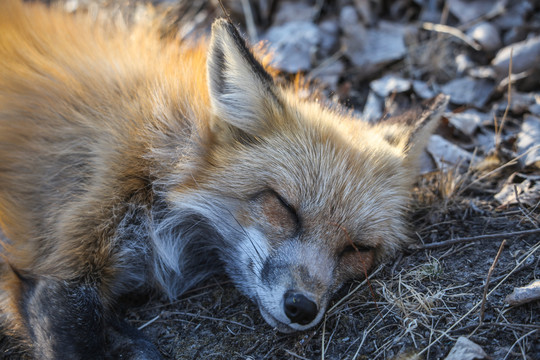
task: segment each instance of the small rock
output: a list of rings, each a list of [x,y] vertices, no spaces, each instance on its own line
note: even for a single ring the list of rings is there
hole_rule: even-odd
[[[282,25],[289,22],[294,21],[311,21],[313,16],[314,11],[313,7],[304,2],[286,1],[280,1],[276,12],[274,18],[273,25]]]
[[[540,145],[538,140],[540,139],[540,118],[532,115],[526,115],[517,139],[516,146],[518,154],[523,155],[520,159],[520,161],[524,167],[533,166],[540,168]]]
[[[470,37],[480,44],[484,50],[489,51],[489,52],[498,50],[502,45],[500,35],[498,29],[493,25],[487,22],[482,22],[470,29],[467,33]]]
[[[373,13],[372,9],[372,5],[370,4],[370,0],[355,0],[354,2],[357,10],[359,14],[361,21],[365,24],[370,26],[371,25],[375,23],[376,19]]]
[[[484,121],[489,120],[490,116],[484,113],[482,113],[474,109],[469,109],[465,111],[460,113],[450,113],[445,115],[448,119],[450,124],[457,129],[467,136],[472,136],[476,130]]]
[[[337,21],[333,20],[325,20],[319,24],[319,26],[321,37],[319,47],[319,53],[321,58],[325,58],[331,55],[336,49],[338,45],[339,41],[339,27]]]
[[[367,78],[373,75],[373,73],[379,70],[389,63],[400,59],[404,57],[407,51],[405,46],[404,39],[406,29],[402,26],[394,26],[380,21],[378,28],[368,29],[366,35],[364,46],[360,50],[356,49],[347,49],[346,54],[354,65],[360,69],[359,78]]]
[[[475,360],[488,359],[489,357],[479,345],[464,337],[459,337],[454,346],[448,355],[444,360]]]
[[[465,23],[477,18],[495,9],[502,2],[490,0],[477,0],[473,1],[467,0],[447,0],[446,4],[449,8],[450,12],[459,19],[461,23]]]
[[[412,84],[414,93],[423,99],[428,99],[433,97],[437,94],[432,90],[427,83],[419,80],[414,80]]]
[[[529,108],[530,113],[537,116],[540,116],[540,104],[538,103],[532,104]]]
[[[538,105],[540,102],[540,94],[536,93],[525,93],[512,90],[511,97],[511,101],[509,109],[512,113],[516,115],[520,115],[526,112],[534,112],[529,109],[534,105]],[[497,106],[497,111],[502,113],[507,109],[508,104],[506,93],[504,99]]]
[[[372,122],[372,123],[377,121],[381,118],[383,114],[383,110],[384,100],[380,97],[373,91],[370,91],[363,109],[362,117],[365,121]]]
[[[506,46],[499,51],[491,63],[496,70],[500,77],[504,77],[508,75],[510,60],[512,56],[512,73],[520,73],[537,66],[540,60],[540,35],[526,40]]]
[[[455,104],[462,105],[473,105],[479,108],[483,107],[489,98],[494,88],[494,85],[492,81],[485,79],[477,79],[470,77],[463,77],[451,81],[445,84],[442,88],[442,92],[450,96],[450,101]]]
[[[495,140],[497,136],[495,133],[490,131],[486,129],[482,129],[480,133],[475,136],[475,144],[482,154],[492,154],[495,150],[496,144]]]
[[[457,73],[460,75],[464,74],[465,72],[476,65],[470,58],[470,57],[465,54],[461,53],[456,56],[455,61]]]
[[[342,45],[345,49],[345,53],[350,56],[351,54],[361,53],[364,49],[366,41],[366,30],[363,24],[360,23],[355,8],[352,6],[344,6],[340,13],[340,25],[343,32],[343,35],[341,39]]]
[[[518,287],[514,288],[513,292],[505,298],[505,303],[506,303],[512,306],[516,306],[520,305],[536,300],[540,299],[540,280],[535,280],[528,285],[524,287]]]
[[[518,203],[533,207],[540,201],[540,176],[536,175],[528,175],[519,173],[515,173],[510,176],[501,189],[494,197],[501,205],[502,208],[511,205],[518,204]]]
[[[469,164],[473,155],[438,135],[432,135],[429,140],[427,148],[428,153],[432,156],[439,169],[445,169],[454,168],[457,166],[465,166]]]
[[[274,53],[272,65],[281,70],[290,73],[295,73],[311,69],[311,65],[312,57],[316,52],[321,36],[319,28],[311,22],[300,21],[296,22],[290,22],[280,26],[273,27],[267,32],[263,38],[269,42],[269,49]]]
[[[370,88],[380,96],[384,98],[393,93],[397,93],[404,92],[410,90],[411,86],[411,82],[398,76],[392,74],[388,74],[381,78],[373,81],[370,84]]]
[[[534,7],[530,1],[507,1],[507,6],[504,12],[495,18],[491,21],[494,25],[503,30],[508,30],[514,28],[522,27],[526,26],[527,22],[526,18],[528,17],[530,13],[534,12]]]

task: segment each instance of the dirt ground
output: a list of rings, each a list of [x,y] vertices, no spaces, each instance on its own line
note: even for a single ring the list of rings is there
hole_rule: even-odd
[[[455,164],[444,169],[434,168],[422,174],[411,196],[410,217],[411,236],[417,243],[395,259],[374,268],[368,281],[363,279],[347,284],[336,294],[323,321],[310,331],[292,334],[280,334],[264,322],[256,306],[234,288],[225,276],[211,278],[172,303],[158,299],[127,311],[128,320],[143,331],[158,347],[166,359],[444,359],[461,336],[479,345],[490,359],[540,359],[540,304],[538,300],[515,306],[508,306],[504,300],[515,288],[524,286],[540,278],[540,209],[538,201],[531,203],[516,201],[501,204],[495,197],[513,174],[540,175],[537,165],[524,165],[517,160],[516,139],[528,109],[502,108],[510,92],[497,78],[497,85],[482,105],[451,104],[449,110],[455,113],[473,107],[492,117],[480,125],[474,134],[465,135],[456,130],[446,117],[437,133],[452,143],[476,153],[480,160],[465,167]],[[326,96],[362,112],[367,106],[371,82],[390,72],[443,84],[457,76],[456,65],[443,59],[444,55],[468,52],[477,67],[489,65],[496,54],[492,51],[473,51],[466,45],[439,34],[416,32],[416,47],[409,46],[407,55],[375,71],[373,76],[366,78],[344,54],[335,83],[331,80],[322,85]],[[219,15],[219,8],[202,1],[194,1],[180,8],[184,18],[198,19],[197,26],[207,29],[212,17]],[[382,20],[418,25],[420,10],[428,1],[395,1],[411,11],[389,17],[382,15],[386,8],[377,8],[375,21]],[[323,2],[319,16],[334,19],[342,6],[365,3],[373,5],[371,1],[298,1],[314,7]],[[418,93],[411,89],[385,97],[384,108],[406,107],[419,101]],[[514,83],[520,93],[539,97],[538,77],[532,82]],[[439,63],[420,59],[418,52],[432,50],[435,43],[442,58]],[[498,137],[493,148],[478,151],[480,135]],[[303,73],[321,69],[324,59],[332,56],[318,54],[314,65]],[[249,19],[240,9],[234,16],[242,26],[249,26]],[[506,125],[501,131],[489,110],[495,108],[499,120],[504,117]],[[114,1],[93,1],[100,4],[117,8]],[[428,2],[436,4],[439,12],[444,12],[444,1]],[[271,22],[260,21],[259,28],[271,28]],[[16,350],[4,353],[7,358],[16,358]],[[538,33],[537,22],[532,22],[532,36]],[[168,26],[177,26],[180,21],[175,16]],[[463,239],[455,244],[446,242],[454,239]],[[454,19],[456,29],[460,20]],[[225,6],[234,6],[225,0]],[[539,75],[533,72],[528,77]]]

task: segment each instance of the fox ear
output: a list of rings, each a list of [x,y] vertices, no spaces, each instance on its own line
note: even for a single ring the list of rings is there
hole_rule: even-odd
[[[422,152],[428,144],[431,135],[435,130],[439,124],[442,114],[446,108],[449,100],[448,95],[440,94],[426,101],[418,112],[418,115],[415,122],[413,123],[412,128],[408,135],[404,150],[405,155],[404,164],[405,168],[407,168],[413,178],[416,176],[420,165],[420,159]]]
[[[384,136],[387,141],[392,145],[402,148],[404,153],[409,156],[414,156],[415,152],[420,152],[426,145],[431,134],[437,126],[441,117],[442,113],[446,108],[449,97],[443,94],[439,94],[433,98],[429,99],[420,106],[407,111],[402,114],[385,119],[376,125]]]
[[[411,125],[412,128],[408,135],[406,145],[404,151],[408,157],[417,157],[427,144],[430,136],[434,131],[438,125],[443,112],[446,108],[448,103],[449,97],[443,94],[439,94],[423,103],[421,107],[417,112],[417,115]]]
[[[272,117],[272,113],[280,108],[275,85],[273,79],[256,59],[246,45],[245,41],[240,35],[232,23],[223,19],[217,19],[212,26],[212,33],[207,62],[207,74],[211,106],[217,122],[223,121],[237,128],[250,135],[255,136],[259,135],[268,128],[268,122]],[[221,124],[214,124],[219,128]]]
[[[440,118],[448,103],[449,97],[443,94],[439,94],[433,98],[426,101],[419,108],[410,110],[400,115],[386,119],[377,125],[387,141],[391,144],[402,149],[405,156],[404,165],[413,172],[417,167],[418,159],[421,153],[428,143],[430,136],[436,128],[439,123]]]

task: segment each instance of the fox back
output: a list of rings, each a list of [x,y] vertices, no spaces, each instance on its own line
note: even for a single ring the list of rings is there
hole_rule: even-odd
[[[78,358],[108,356],[113,351],[125,355],[142,343],[148,358],[158,357],[156,349],[115,321],[116,299],[134,289],[156,289],[174,298],[220,267],[224,267],[239,289],[257,304],[264,319],[282,332],[308,329],[320,321],[334,292],[347,280],[365,276],[374,264],[391,255],[408,241],[405,217],[409,193],[416,176],[418,158],[447,100],[438,96],[423,109],[371,126],[346,111],[297,96],[295,89],[277,85],[230,22],[216,19],[210,39],[195,43],[161,39],[156,26],[144,23],[128,29],[80,15],[69,15],[39,5],[5,1],[0,4],[0,220],[3,256],[0,304],[5,325],[30,345],[36,358]],[[111,337],[125,340],[113,350],[103,347]]]

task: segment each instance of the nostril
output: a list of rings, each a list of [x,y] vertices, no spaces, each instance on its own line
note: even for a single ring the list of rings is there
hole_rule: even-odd
[[[305,296],[303,294],[291,291],[288,291],[284,296],[284,310],[286,315],[293,323],[297,323],[303,325],[309,324],[311,322],[316,318],[318,311],[317,304],[310,300]]]

